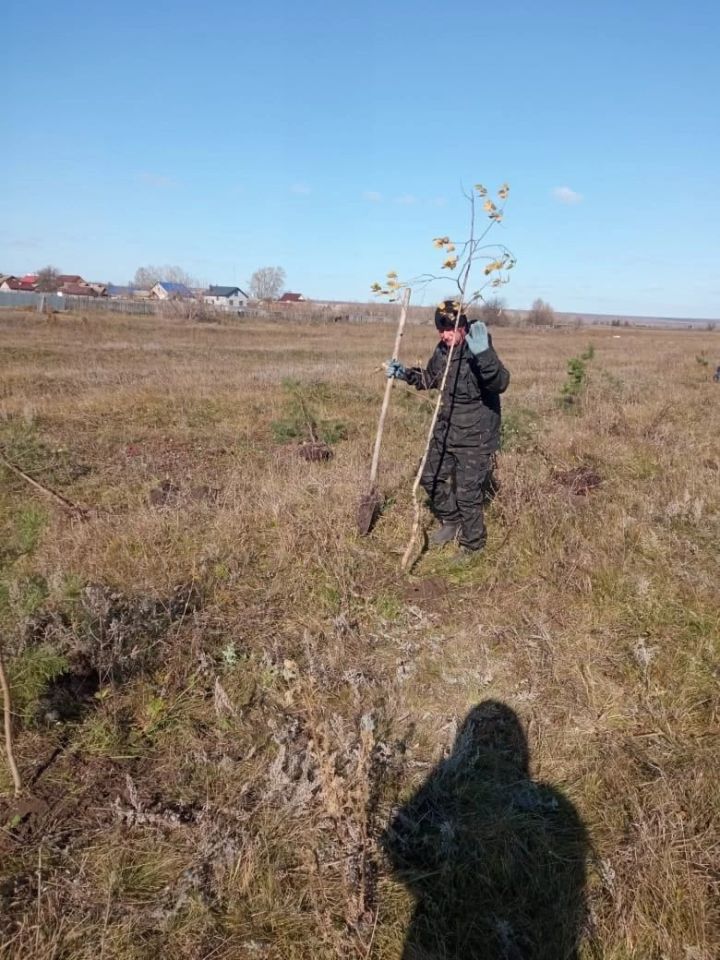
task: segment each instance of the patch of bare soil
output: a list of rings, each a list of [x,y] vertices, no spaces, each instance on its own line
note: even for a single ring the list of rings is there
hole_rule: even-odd
[[[124,445],[120,450],[125,475],[130,470],[141,476],[179,476],[188,474],[195,469],[198,463],[202,463],[206,472],[215,470],[228,453],[227,448],[198,441],[186,441],[171,437],[155,437]]]
[[[553,471],[553,479],[556,484],[576,496],[584,496],[596,489],[603,483],[602,478],[596,470],[588,466],[582,466],[562,471]]]
[[[432,577],[423,580],[405,583],[403,589],[403,598],[408,601],[413,602],[429,602],[447,599],[450,591],[449,585],[446,581],[439,577]]]
[[[221,491],[217,488],[203,484],[190,487],[185,490],[167,478],[156,487],[151,490],[148,498],[150,505],[159,508],[167,506],[176,506],[182,504],[208,502],[213,503],[217,501]]]
[[[297,454],[300,458],[310,462],[323,462],[331,460],[334,456],[332,449],[327,444],[317,441],[307,441],[298,445],[296,449]]]

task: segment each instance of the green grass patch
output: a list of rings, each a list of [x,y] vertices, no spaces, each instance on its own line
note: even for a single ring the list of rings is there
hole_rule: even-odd
[[[14,604],[22,616],[31,616],[36,613],[47,599],[49,594],[47,581],[42,575],[33,574],[18,581],[16,585],[17,598]]]
[[[532,444],[537,434],[539,424],[535,412],[528,408],[520,406],[509,406],[503,413],[501,427],[500,447],[502,451],[515,452],[521,452],[528,449]]]
[[[39,700],[50,682],[66,671],[68,667],[67,659],[47,645],[41,645],[34,647],[30,647],[11,659],[7,666],[14,710],[26,723],[32,723]]]
[[[8,460],[35,479],[51,487],[64,487],[89,473],[90,469],[87,465],[77,462],[70,450],[53,444],[42,436],[36,423],[17,418],[0,422],[0,450]],[[4,475],[14,482],[19,484],[23,482],[0,464],[0,476]]]
[[[321,382],[305,384],[293,379],[285,379],[282,383],[284,396],[282,401],[283,415],[270,423],[270,430],[273,441],[279,444],[308,441],[314,439],[329,445],[333,445],[349,437],[349,428],[345,421],[327,415],[326,406],[334,396],[330,386]]]
[[[47,516],[41,508],[33,504],[24,507],[13,512],[6,500],[5,506],[8,508],[0,514],[0,565],[12,563],[21,557],[30,554],[35,550],[47,521]]]
[[[388,621],[396,621],[401,619],[404,614],[404,604],[401,598],[391,594],[382,593],[372,601],[372,606],[378,617]]]

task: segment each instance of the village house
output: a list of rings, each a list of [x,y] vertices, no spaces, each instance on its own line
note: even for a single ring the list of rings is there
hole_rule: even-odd
[[[134,293],[134,289],[129,286],[112,284],[108,284],[107,289],[107,296],[114,299],[128,299],[132,297]]]
[[[94,297],[98,297],[98,292],[89,285],[84,283],[66,282],[57,292],[59,296],[73,296]]]
[[[11,275],[0,278],[0,289],[4,292],[10,291],[19,292],[37,292],[54,293],[77,296],[91,296],[104,295],[105,285],[101,284],[89,284],[79,275],[58,275],[47,282],[44,290],[38,291],[39,278],[37,274],[27,274],[22,277],[18,277]]]
[[[299,293],[286,292],[279,298],[278,303],[291,303],[304,302],[305,300],[304,296]]]
[[[0,291],[5,292],[34,292],[37,284],[37,278],[33,279],[21,278],[14,276],[5,276],[0,284]]]
[[[162,300],[169,300],[192,299],[192,293],[185,284],[174,282],[164,281],[160,281],[151,288],[150,294],[153,299]]]
[[[108,284],[106,290],[106,295],[111,298],[116,299],[146,299],[150,298],[151,294],[149,290],[137,288],[131,286]]]
[[[210,286],[203,294],[203,301],[224,310],[231,310],[238,311],[243,309],[247,303],[249,299],[248,295],[237,286]]]

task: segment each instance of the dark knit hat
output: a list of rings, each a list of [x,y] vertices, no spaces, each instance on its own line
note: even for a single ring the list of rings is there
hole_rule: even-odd
[[[449,299],[444,301],[442,306],[438,306],[435,313],[435,325],[438,331],[451,330],[455,328],[458,312],[458,305],[456,301]],[[469,325],[466,317],[463,313],[458,324],[458,328],[463,328],[467,329]]]

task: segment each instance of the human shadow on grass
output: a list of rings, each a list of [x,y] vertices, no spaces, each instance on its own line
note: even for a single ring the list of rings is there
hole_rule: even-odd
[[[439,763],[413,797],[394,815],[383,836],[383,844],[396,877],[417,899],[402,956],[404,960],[576,960],[585,917],[585,879],[588,844],[586,830],[572,803],[557,789],[530,778],[527,739],[515,711],[503,703],[487,699],[471,710],[458,733],[451,756]]]

